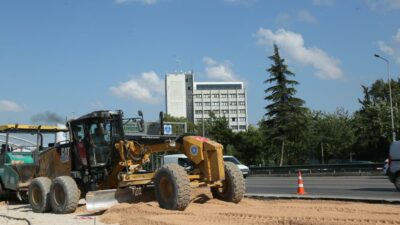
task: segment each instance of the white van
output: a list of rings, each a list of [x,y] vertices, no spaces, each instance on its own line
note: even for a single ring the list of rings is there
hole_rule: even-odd
[[[391,143],[388,160],[388,168],[387,172],[389,179],[395,186],[398,191],[400,191],[400,141],[395,141]]]
[[[178,164],[185,168],[186,170],[190,170],[194,168],[194,164],[183,154],[173,154],[171,155],[164,155],[163,158],[163,164],[168,164],[173,163]],[[233,156],[223,156],[224,161],[227,162],[231,162],[237,165],[238,167],[241,171],[245,179],[249,173],[249,168],[241,163],[240,161]]]

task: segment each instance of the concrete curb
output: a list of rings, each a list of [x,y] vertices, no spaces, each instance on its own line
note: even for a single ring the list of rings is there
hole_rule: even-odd
[[[392,204],[400,204],[400,198],[379,198],[367,197],[369,198],[363,197],[341,196],[337,196],[315,195],[306,195],[284,194],[266,194],[250,193],[246,193],[245,197],[257,199],[262,199],[266,200],[269,199],[293,199],[314,200],[326,200],[345,201],[362,202],[371,203]]]

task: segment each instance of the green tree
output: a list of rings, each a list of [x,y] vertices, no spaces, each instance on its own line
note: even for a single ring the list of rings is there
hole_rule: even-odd
[[[298,155],[303,149],[295,148],[299,143],[299,138],[301,134],[307,127],[307,120],[305,116],[307,109],[303,107],[304,103],[302,99],[295,97],[296,91],[295,86],[298,85],[298,81],[288,79],[295,76],[295,74],[289,70],[287,65],[283,62],[286,61],[280,56],[278,47],[274,43],[274,54],[268,58],[274,62],[267,71],[271,76],[264,82],[272,85],[265,90],[266,95],[264,99],[271,103],[265,107],[267,111],[265,115],[266,117],[265,124],[266,138],[270,139],[271,143],[270,147],[275,154],[280,156],[279,165],[283,165],[284,161],[291,163],[295,163],[291,160],[295,159],[292,155]]]
[[[217,117],[212,113],[210,113],[210,120],[209,120],[205,123],[206,135],[204,135],[218,142],[224,146],[224,153],[226,153],[227,148],[230,143],[232,142],[233,134],[233,133],[229,126],[229,122],[225,116],[221,117]]]
[[[329,159],[348,159],[354,152],[353,148],[355,141],[355,131],[352,123],[353,119],[345,109],[339,107],[335,113],[314,112],[312,127],[313,133],[313,140],[312,147],[314,150],[314,156],[319,159],[321,163],[325,163],[329,162]]]
[[[261,132],[257,128],[250,125],[247,131],[239,132],[234,134],[233,145],[235,151],[231,153],[238,158],[244,163],[248,165],[253,165],[264,164],[263,157],[264,159],[262,150],[264,145]]]
[[[382,161],[387,157],[389,146],[392,140],[389,94],[389,84],[383,80],[376,80],[370,87],[362,86],[364,95],[363,99],[359,101],[361,105],[361,109],[355,112],[353,125],[356,132],[357,139],[354,147],[357,152],[357,158],[374,161]],[[395,81],[391,81],[393,100],[395,129],[397,134],[399,134],[399,130],[400,124],[399,125],[398,107],[400,104],[400,80]]]

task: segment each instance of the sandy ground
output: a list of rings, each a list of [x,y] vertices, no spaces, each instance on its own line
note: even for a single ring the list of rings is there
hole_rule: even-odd
[[[74,214],[58,215],[49,213],[43,214],[37,214],[32,212],[28,205],[13,203],[7,207],[4,202],[0,202],[0,214],[27,219],[34,225],[50,225],[57,224],[64,225],[75,224],[89,225],[94,224],[98,225],[107,224],[134,225],[138,224],[155,225],[176,225],[209,224],[224,225],[247,224],[298,225],[341,225],[345,224],[356,225],[400,224],[400,205],[373,204],[331,201],[303,200],[259,200],[246,198],[238,204],[229,203],[213,199],[208,189],[198,189],[193,191],[190,206],[184,211],[170,211],[159,208],[158,204],[154,199],[154,195],[151,191],[131,204],[126,203],[117,205],[105,211],[90,213],[86,211],[85,206],[81,205]],[[8,219],[0,216],[0,225],[24,225],[28,222]]]
[[[101,223],[100,218],[101,213],[88,213],[86,210],[85,205],[81,204],[75,213],[63,215],[48,213],[41,214],[32,212],[30,206],[26,204],[22,204],[16,200],[12,200],[8,206],[4,201],[0,201],[0,225],[27,225],[28,223],[23,220],[17,220],[9,218],[3,217],[6,216],[16,218],[23,218],[28,220],[33,225],[104,225],[104,223]]]
[[[118,223],[122,225],[140,224],[155,225],[163,225],[218,224],[223,225],[246,224],[301,225],[338,225],[349,224],[353,225],[384,224],[400,224],[400,205],[394,205],[375,204],[329,201],[303,200],[265,200],[245,199],[238,204],[229,203],[213,199],[208,189],[202,189],[194,192],[190,206],[184,211],[170,211],[159,208],[157,203],[153,201],[143,202],[135,204],[121,204],[113,207],[105,212],[101,217],[101,221],[105,223]]]

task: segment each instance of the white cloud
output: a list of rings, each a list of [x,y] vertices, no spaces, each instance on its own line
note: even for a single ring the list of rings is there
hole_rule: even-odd
[[[399,44],[400,44],[400,30],[399,28],[395,36],[394,37],[394,41]]]
[[[23,107],[12,101],[6,100],[0,100],[0,112],[21,112],[23,111]]]
[[[298,20],[303,22],[312,23],[316,23],[318,22],[316,18],[309,12],[306,10],[300,10],[298,13]]]
[[[229,61],[219,62],[209,57],[205,57],[204,56],[203,61],[206,65],[205,71],[209,79],[217,81],[238,81],[237,75],[235,75],[232,69],[233,64]]]
[[[289,59],[293,60],[299,63],[306,65],[310,65],[316,69],[316,76],[322,79],[340,79],[344,77],[343,73],[339,66],[340,62],[339,60],[331,57],[326,53],[322,50],[316,47],[306,47],[303,38],[301,34],[290,31],[284,29],[280,29],[275,32],[264,28],[260,28],[257,33],[256,36],[258,40],[258,44],[270,47],[275,42],[281,50],[288,55]]]
[[[400,0],[365,0],[365,2],[368,6],[371,9],[375,11],[382,12],[390,11],[392,10],[396,10],[400,9]]]
[[[114,0],[115,3],[118,4],[136,3],[141,3],[147,5],[154,5],[158,3],[160,1],[158,0]]]
[[[378,43],[379,47],[380,50],[385,53],[389,55],[392,55],[393,57],[394,53],[394,49],[388,45],[383,41],[379,41]]]
[[[140,77],[132,78],[131,80],[121,83],[117,86],[110,87],[111,93],[116,96],[126,98],[133,100],[137,100],[142,102],[152,104],[156,104],[160,103],[160,100],[164,98],[162,96],[164,93],[164,82],[155,72],[151,71],[152,72],[146,72],[142,73]]]
[[[335,2],[335,0],[313,0],[313,4],[315,5],[324,6],[329,6],[334,4]]]
[[[400,64],[400,29],[399,29],[396,34],[392,37],[392,39],[389,43],[382,41],[378,41],[379,50],[386,54],[394,58],[396,63],[399,64]]]

